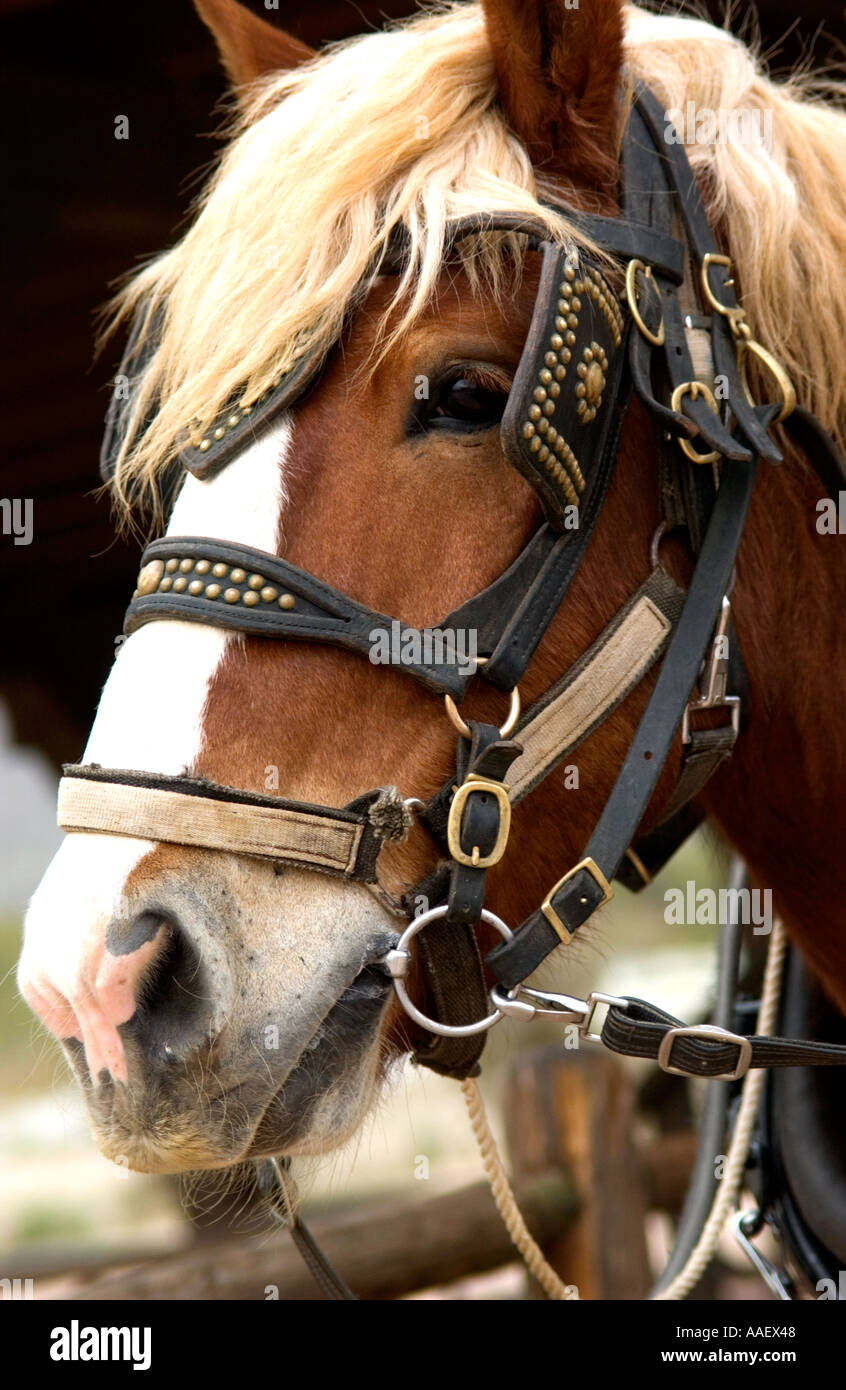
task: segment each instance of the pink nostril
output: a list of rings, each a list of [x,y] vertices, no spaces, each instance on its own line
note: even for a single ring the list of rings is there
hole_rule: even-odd
[[[104,938],[100,937],[67,970],[68,979],[52,979],[53,962],[34,971],[20,970],[20,992],[41,1021],[60,1041],[81,1041],[91,1081],[96,1084],[105,1072],[116,1081],[128,1082],[127,1060],[119,1028],[136,1015],[146,979],[158,955],[164,951],[169,938],[169,925],[160,915],[144,914],[128,923],[113,922]]]
[[[52,962],[39,970],[21,972],[21,990],[31,1007],[60,1041],[81,1040],[91,1080],[97,1085],[106,1071],[115,1081],[128,1082],[128,1063],[123,1041],[130,1038],[136,1066],[168,1067],[207,1045],[215,1006],[199,953],[176,919],[157,912],[144,912],[131,919],[113,920],[104,936],[100,934],[69,964]]]
[[[159,918],[158,924],[152,937],[130,952],[113,954],[109,945],[104,949],[93,985],[93,993],[98,1005],[108,1022],[116,1027],[129,1021],[134,1015],[143,992],[144,981],[157,957],[163,951],[169,935],[167,925]],[[108,940],[113,939],[110,931]]]

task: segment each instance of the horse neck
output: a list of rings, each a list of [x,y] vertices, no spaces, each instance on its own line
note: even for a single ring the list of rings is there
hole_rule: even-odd
[[[836,793],[846,782],[846,726],[838,693],[846,687],[846,625],[842,619],[846,586],[846,548],[837,536],[818,534],[816,504],[824,491],[813,473],[793,461],[775,469],[763,464],[738,562],[738,581],[733,603],[736,626],[748,677],[747,724],[724,774],[707,793],[706,807],[747,860],[757,886],[772,888],[773,907],[842,1010],[846,1013],[846,953],[843,949],[843,905],[846,900],[846,799]]]

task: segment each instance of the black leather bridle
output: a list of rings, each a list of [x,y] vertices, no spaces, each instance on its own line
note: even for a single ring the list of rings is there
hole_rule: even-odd
[[[484,959],[501,992],[514,992],[556,947],[570,939],[611,895],[614,877],[640,887],[698,821],[689,804],[733,746],[739,727],[737,698],[727,695],[726,680],[743,681],[736,654],[710,701],[695,692],[712,633],[728,620],[728,595],[760,458],[777,465],[783,459],[770,428],[780,422],[834,493],[846,483],[846,470],[832,440],[813,417],[796,405],[792,386],[775,358],[753,340],[734,292],[730,262],[714,241],[683,145],[668,142],[665,112],[643,88],[636,95],[624,138],[620,219],[561,211],[603,250],[603,259],[575,255],[533,222],[498,213],[481,214],[453,225],[452,243],[490,231],[520,233],[542,259],[533,317],[500,428],[504,454],[537,490],[546,520],[504,575],[437,625],[446,635],[473,628],[483,662],[475,674],[499,690],[514,691],[556,612],[587,549],[616,461],[620,428],[633,389],[657,422],[664,526],[685,526],[696,560],[688,592],[669,604],[669,633],[657,679],[612,793],[579,861],[548,891],[542,905]],[[281,558],[234,543],[166,535],[147,547],[125,627],[127,634],[158,618],[198,622],[263,637],[328,642],[368,654],[372,632],[397,620],[374,612]],[[518,736],[571,673],[524,716],[513,740],[491,725],[471,722],[458,742],[457,771],[419,813],[444,856],[435,873],[407,896],[407,910],[419,894],[446,910],[418,942],[437,1016],[459,1026],[485,1014],[487,989],[472,929],[482,914],[486,871],[503,854],[510,811],[504,778],[522,751]],[[372,817],[383,790],[358,798],[342,811],[253,795],[194,780],[71,766],[62,785],[83,783],[227,800],[259,811],[264,801],[296,817],[316,816],[361,828],[354,857],[317,867],[373,884],[380,841],[386,837]],[[251,408],[234,404],[201,436],[184,445],[180,466],[201,478],[210,477],[305,394],[318,378],[322,363],[302,361]],[[672,1062],[692,1076],[726,1075],[748,1067],[846,1062],[846,1048],[752,1039],[748,1050],[727,1039],[679,1037]],[[635,843],[636,832],[690,703],[729,713],[726,728],[688,732],[680,784],[658,831]],[[656,1057],[676,1022],[639,1000],[609,1008],[601,1039],[616,1051]],[[476,1071],[484,1034],[442,1037],[417,1051],[420,1061],[451,1076]],[[447,660],[402,665],[428,689],[461,701],[473,675]],[[131,405],[113,400],[102,453],[103,477],[110,480],[127,428]],[[750,353],[770,368],[780,399],[757,406],[750,400],[743,367]],[[691,354],[691,333],[706,340],[715,377],[723,382],[720,404],[697,377]],[[138,381],[147,351],[138,330],[129,343],[123,372]],[[402,261],[402,238],[394,236],[386,253],[385,270]],[[293,847],[275,856],[284,862],[316,867]],[[627,262],[625,286],[605,257]],[[653,579],[672,586],[656,555]]]

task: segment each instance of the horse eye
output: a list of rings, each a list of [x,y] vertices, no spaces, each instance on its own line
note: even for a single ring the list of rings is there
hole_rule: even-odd
[[[468,375],[456,375],[439,383],[418,419],[419,429],[443,428],[483,430],[498,425],[502,418],[507,400],[507,392],[485,385]]]

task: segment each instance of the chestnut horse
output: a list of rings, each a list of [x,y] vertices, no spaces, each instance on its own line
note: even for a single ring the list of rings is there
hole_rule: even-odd
[[[212,537],[282,556],[374,609],[425,628],[494,581],[517,556],[542,519],[537,492],[504,458],[498,426],[532,315],[538,258],[527,250],[519,275],[495,235],[460,256],[450,250],[449,226],[472,212],[496,210],[534,219],[577,246],[580,233],[548,205],[617,215],[620,144],[635,78],[645,82],[679,124],[712,226],[732,259],[751,330],[786,366],[804,403],[842,443],[846,426],[846,120],[832,105],[768,80],[743,43],[701,21],[648,14],[614,0],[492,0],[448,6],[317,55],[229,0],[196,0],[240,96],[239,124],[186,238],[139,274],[122,297],[122,312],[152,303],[156,321],[137,409],[143,423],[118,460],[113,496],[127,515],[157,490],[187,428],[195,440],[236,394],[246,409],[305,354],[328,353],[317,385],[212,478],[183,477],[167,523],[169,535]],[[399,933],[401,896],[433,868],[437,853],[420,827],[379,856],[379,883],[369,887],[236,853],[101,833],[69,834],[28,909],[19,983],[24,997],[63,1046],[82,1084],[98,1146],[143,1172],[213,1169],[272,1154],[311,1155],[336,1147],[360,1126],[391,1063],[418,1043],[379,963]],[[439,699],[396,669],[326,645],[276,642],[189,622],[161,621],[139,628],[120,648],[82,761],[342,807],[368,788],[396,783],[407,797],[429,798],[453,769],[454,734]],[[747,721],[734,753],[702,793],[702,805],[745,858],[838,1007],[846,1012],[846,959],[841,938],[846,737],[837,697],[846,679],[846,551],[819,522],[820,483],[789,449],[783,466],[760,465],[731,601],[748,679]],[[655,424],[635,399],[624,417],[615,472],[587,553],[520,686],[524,704],[538,698],[585,651],[650,572],[650,541],[661,519]],[[577,791],[560,766],[515,813],[507,855],[489,874],[488,906],[516,925],[580,852],[611,790],[654,682],[648,675],[579,747]],[[747,111],[753,132],[703,139],[686,115]],[[400,277],[371,270],[389,228],[403,227],[411,265]],[[655,825],[675,786],[682,754],[678,734],[642,825]],[[503,695],[475,685],[464,711],[502,723]],[[680,582],[691,574],[686,545],[669,537],[661,555]]]

